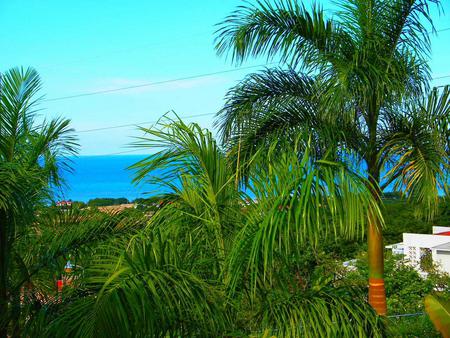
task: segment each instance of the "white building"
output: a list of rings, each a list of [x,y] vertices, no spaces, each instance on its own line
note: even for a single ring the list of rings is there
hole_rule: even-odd
[[[407,261],[418,271],[423,274],[427,274],[421,269],[421,262],[423,258],[427,253],[431,254],[432,260],[442,271],[450,274],[450,227],[435,227],[433,229],[433,234],[423,234],[403,233],[403,241],[404,242],[386,246],[387,249],[391,249],[394,254],[404,254]]]

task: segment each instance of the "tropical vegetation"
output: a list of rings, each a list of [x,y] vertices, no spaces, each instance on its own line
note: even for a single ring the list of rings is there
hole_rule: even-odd
[[[36,271],[24,275],[16,318],[17,325],[9,328],[19,335],[68,336],[105,336],[118,334],[122,336],[164,336],[168,335],[197,336],[244,335],[271,332],[279,336],[322,336],[326,335],[381,336],[385,326],[366,301],[363,288],[334,285],[331,278],[324,278],[317,266],[306,266],[302,257],[323,238],[336,235],[348,239],[362,236],[365,224],[365,216],[369,208],[380,217],[380,213],[364,178],[349,172],[344,164],[327,160],[314,161],[309,155],[309,138],[299,139],[293,150],[286,144],[274,144],[272,152],[253,158],[249,189],[244,189],[237,176],[240,171],[228,162],[225,152],[219,147],[209,132],[194,124],[188,125],[177,119],[164,119],[156,129],[145,130],[150,135],[135,145],[163,150],[135,165],[136,180],[150,180],[161,185],[165,193],[159,197],[167,202],[150,218],[101,214],[89,209],[51,209],[38,213],[35,224],[16,245],[34,248],[22,267],[23,271]],[[51,288],[55,270],[61,271],[67,258],[74,262],[74,270],[64,275],[66,285],[60,293]],[[153,177],[152,171],[163,168],[165,176]],[[302,158],[297,156],[298,147],[304,147]]]
[[[444,338],[450,337],[450,301],[447,296],[437,295],[428,295],[425,300],[425,305],[427,311],[434,323],[436,327],[442,334]]]
[[[43,120],[39,121],[36,115],[36,105],[40,99],[36,96],[41,86],[41,81],[36,71],[32,69],[13,68],[1,76],[0,91],[0,176],[2,184],[0,191],[0,314],[2,315],[0,324],[0,337],[6,337],[6,328],[11,320],[14,332],[18,323],[18,318],[20,310],[20,289],[26,281],[26,275],[33,272],[24,269],[27,260],[28,249],[20,245],[21,240],[27,237],[31,230],[36,213],[36,208],[50,198],[50,186],[63,184],[60,179],[61,170],[68,169],[67,156],[75,153],[77,147],[76,140],[68,120],[62,119]]]
[[[259,1],[241,6],[221,23],[217,32],[217,53],[230,55],[235,62],[240,63],[251,57],[266,57],[270,60],[279,60],[280,67],[250,75],[228,92],[225,105],[219,114],[218,124],[224,141],[237,160],[245,161],[262,147],[269,147],[273,139],[281,136],[290,140],[303,131],[310,131],[314,146],[314,155],[320,158],[324,152],[331,152],[336,157],[352,163],[356,170],[365,169],[375,199],[388,188],[403,192],[412,202],[420,205],[415,209],[432,216],[437,207],[439,188],[444,188],[449,166],[449,131],[450,107],[449,88],[429,90],[430,70],[427,60],[430,52],[430,30],[434,30],[430,13],[430,4],[439,5],[439,1],[420,1],[406,0],[380,1],[354,0],[336,2],[338,9],[330,15],[316,3],[309,9],[299,2],[292,0]],[[384,282],[383,241],[378,220],[369,213],[367,232],[369,259],[369,301],[379,314],[387,313]]]
[[[126,204],[130,203],[128,199],[126,198],[93,198],[95,199],[90,199],[87,203],[88,206],[93,207],[110,206],[115,205]]]
[[[4,73],[0,81],[0,337],[109,337],[113,336],[190,337],[373,337],[438,334],[431,323],[444,334],[448,326],[449,279],[428,262],[429,279],[422,279],[414,269],[390,254],[384,262],[383,234],[389,242],[398,241],[407,218],[419,233],[429,231],[430,221],[446,223],[450,217],[448,201],[442,195],[447,193],[450,149],[450,87],[429,89],[430,71],[426,60],[430,50],[428,25],[432,27],[429,2],[439,5],[439,1],[389,0],[355,0],[338,2],[339,10],[329,16],[318,4],[309,9],[294,0],[243,4],[220,25],[217,34],[217,53],[231,55],[236,62],[260,56],[281,60],[278,68],[252,74],[228,92],[225,105],[217,119],[221,140],[217,142],[212,132],[194,123],[186,124],[175,114],[165,114],[152,128],[139,128],[141,136],[132,145],[150,155],[130,167],[135,183],[159,187],[148,199],[135,200],[137,208],[116,213],[97,206],[120,204],[128,200],[100,198],[60,207],[53,199],[64,186],[63,173],[71,170],[70,156],[77,154],[77,141],[68,119],[46,120],[37,115],[41,82],[35,69],[14,68]],[[396,318],[386,318],[387,306],[395,315],[418,314],[402,326]],[[343,267],[343,260],[357,258],[353,270]],[[425,309],[430,317],[420,315]]]

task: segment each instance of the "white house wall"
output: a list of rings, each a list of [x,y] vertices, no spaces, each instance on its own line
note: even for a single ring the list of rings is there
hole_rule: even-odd
[[[445,251],[433,249],[432,252],[433,262],[437,264],[438,264],[442,271],[447,272],[445,273],[450,273],[450,253],[449,251]]]
[[[405,257],[410,263],[414,267],[419,270],[420,264],[421,252],[421,248],[426,248],[430,249],[438,245],[444,244],[450,242],[450,236],[446,236],[425,234],[421,234],[403,233],[403,237],[404,251]],[[442,264],[446,265],[448,263],[445,256]]]

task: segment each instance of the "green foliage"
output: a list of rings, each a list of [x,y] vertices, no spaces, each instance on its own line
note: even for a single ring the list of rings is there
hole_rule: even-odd
[[[384,202],[383,213],[386,224],[385,228],[383,230],[383,234],[386,244],[391,244],[401,242],[403,241],[402,234],[405,233],[432,233],[432,224],[421,218],[415,216],[414,212],[415,206],[404,200],[388,200]]]
[[[76,208],[80,209],[88,207],[87,206],[87,204],[85,202],[81,201],[72,201],[72,208]]]
[[[238,171],[217,144],[211,134],[197,125],[187,125],[177,119],[167,119],[158,128],[147,130],[148,139],[141,139],[141,145],[156,145],[161,152],[133,166],[141,180],[153,180],[152,171],[164,169],[165,179],[156,179],[166,193],[154,196],[150,201],[165,201],[149,220],[139,209],[110,215],[87,208],[66,210],[52,208],[40,210],[36,225],[16,243],[18,252],[28,247],[34,248],[12,272],[12,280],[17,281],[15,289],[26,288],[24,303],[17,317],[25,335],[66,336],[218,336],[236,333],[269,332],[279,337],[316,336],[325,335],[351,337],[381,336],[386,329],[384,322],[377,317],[365,299],[365,272],[361,271],[345,283],[338,259],[358,248],[334,251],[325,243],[347,243],[363,237],[367,209],[380,213],[364,178],[354,174],[343,163],[315,159],[309,155],[308,139],[289,144],[274,143],[265,156],[255,155],[252,160],[241,165],[249,167]],[[70,287],[65,287],[60,297],[55,288],[55,276],[64,275],[64,266],[69,258],[74,264]],[[416,302],[422,291],[414,295],[397,280],[388,280],[389,294],[409,295],[409,302]],[[402,301],[393,297],[390,305],[403,311],[408,309]],[[240,174],[244,171],[251,182],[244,193]],[[301,157],[297,156],[296,146],[305,147]],[[409,285],[415,276],[410,270]],[[387,270],[398,272],[394,265]],[[45,295],[45,302],[36,295]]]
[[[416,206],[410,203],[406,200],[397,198],[393,199],[384,199],[383,202],[384,205],[382,209],[385,222],[385,227],[383,230],[383,234],[386,244],[391,244],[400,242],[403,240],[402,235],[404,233],[415,233],[428,234],[432,233],[432,226],[448,226],[450,223],[450,204],[447,198],[442,197],[439,202],[439,206],[432,220],[428,220],[422,217],[418,217],[415,211]]]
[[[436,288],[442,289],[445,292],[450,292],[450,276],[439,272],[435,269],[431,269],[427,278],[422,278],[414,268],[408,265],[403,261],[402,256],[397,255],[387,254],[385,262],[385,283],[388,306],[392,314],[418,313],[424,311],[423,299]],[[358,257],[357,264],[357,270],[348,273],[341,282],[364,286],[368,271],[367,258],[366,253]]]
[[[114,205],[127,204],[129,203],[128,199],[124,198],[96,198],[89,200],[87,203],[88,206],[93,207],[112,206]]]
[[[26,238],[34,224],[37,209],[50,199],[51,186],[58,188],[62,185],[61,173],[66,170],[70,170],[70,161],[67,157],[76,153],[77,145],[69,120],[58,118],[50,120],[38,120],[36,112],[39,99],[37,95],[42,84],[36,70],[13,68],[2,74],[0,85],[0,177],[2,184],[0,193],[0,337],[5,337],[10,323],[15,331],[20,331],[19,319],[21,310],[19,289],[16,287],[17,279],[27,275],[26,261],[29,248],[23,249],[17,242]],[[18,277],[18,271],[22,276]]]
[[[447,293],[447,295],[443,294],[438,294],[428,295],[425,299],[425,307],[427,312],[436,328],[442,334],[444,338],[449,338],[450,336],[450,293]]]
[[[327,149],[333,144],[340,143],[337,153],[343,146],[355,152],[357,161],[365,161],[372,173],[378,175],[383,164],[392,170],[385,180],[387,185],[393,181],[413,182],[402,187],[416,199],[430,206],[431,200],[425,201],[425,195],[436,198],[436,184],[442,176],[440,164],[447,161],[442,158],[443,151],[448,150],[444,131],[448,121],[449,110],[448,89],[440,93],[435,89],[426,100],[417,100],[427,86],[429,68],[426,59],[431,46],[426,25],[432,26],[428,3],[422,2],[399,1],[395,2],[340,1],[336,12],[330,15],[320,6],[314,5],[309,9],[296,1],[285,0],[273,2],[263,1],[242,5],[221,23],[216,38],[218,54],[229,54],[238,63],[252,57],[280,58],[290,69],[269,69],[257,74],[252,74],[228,92],[225,106],[219,114],[218,125],[228,146],[243,149],[244,157],[265,144],[272,136],[281,134],[289,138],[300,130],[307,130],[315,136],[317,147]],[[395,156],[397,164],[390,162]],[[439,1],[431,1],[439,6]]]
[[[435,290],[438,289],[445,293],[450,293],[450,276],[446,274],[441,273],[434,268],[429,271],[427,278],[422,278],[415,269],[404,263],[402,256],[388,254],[385,261],[385,282],[387,301],[390,314],[387,321],[388,333],[388,337],[440,337],[439,333],[437,332],[429,318],[425,315],[424,298]],[[339,277],[336,281],[337,285],[346,285],[350,287],[361,287],[366,288],[366,280],[368,272],[367,254],[364,253],[358,256],[356,265],[357,269],[352,271],[336,270]]]
[[[127,336],[164,336],[169,333],[185,336],[199,335],[204,336],[212,336],[224,330],[224,321],[221,302],[215,290],[205,282],[195,276],[191,271],[180,268],[183,264],[183,258],[178,256],[175,244],[158,236],[152,237],[137,235],[127,242],[120,241],[127,245],[113,247],[104,245],[97,247],[100,253],[92,257],[88,266],[83,269],[83,278],[75,283],[76,291],[63,295],[65,302],[52,304],[54,313],[42,334],[59,337],[73,336],[92,337],[107,337],[112,335]]]
[[[437,211],[439,189],[446,189],[450,167],[448,130],[450,111],[450,87],[429,91],[430,70],[427,60],[431,49],[428,26],[432,27],[430,2],[439,6],[439,0],[429,1],[336,1],[337,9],[330,13],[315,3],[309,8],[299,1],[291,0],[268,1],[261,0],[240,6],[221,23],[216,34],[216,49],[219,55],[228,54],[235,62],[240,63],[250,58],[264,57],[280,61],[280,67],[249,75],[227,93],[224,106],[218,115],[217,124],[223,140],[237,163],[241,160],[248,161],[258,151],[268,152],[274,139],[282,139],[294,144],[298,134],[308,132],[315,146],[309,151],[313,158],[322,158],[326,153],[329,159],[347,161],[357,174],[362,165],[367,168],[365,175],[371,181],[374,197],[390,186],[402,193],[414,207],[414,212],[431,220]],[[383,265],[382,234],[374,229],[379,225],[372,219],[369,223],[370,279],[383,277]],[[379,313],[385,313],[384,299],[378,299],[376,308]],[[371,219],[370,210],[366,218]]]
[[[271,279],[278,278],[280,265],[290,266],[289,259],[296,260],[304,249],[317,246],[320,240],[332,235],[343,239],[362,238],[368,210],[373,210],[375,215],[379,210],[368,188],[368,181],[349,172],[343,164],[323,160],[313,161],[307,150],[299,159],[296,143],[293,148],[284,143],[282,147],[277,147],[278,143],[274,143],[269,152],[264,155],[264,159],[251,170],[249,191],[254,198],[249,203],[245,225],[237,236],[237,241],[230,254],[230,282],[234,288],[244,270],[249,274],[252,293],[263,284],[276,282]],[[270,271],[274,271],[274,277]]]
[[[165,191],[171,191],[164,196],[170,201],[151,219],[151,224],[188,244],[182,247],[194,260],[196,270],[203,276],[216,279],[216,283],[224,284],[235,308],[244,310],[242,314],[234,312],[236,318],[250,313],[248,320],[257,331],[265,328],[279,330],[280,336],[295,336],[300,332],[306,334],[305,326],[317,333],[325,329],[351,332],[355,335],[362,335],[360,329],[367,324],[375,335],[378,331],[376,321],[361,308],[365,316],[356,309],[343,323],[357,322],[357,326],[317,326],[312,320],[317,313],[326,310],[330,314],[329,325],[333,317],[343,315],[343,308],[339,309],[338,302],[328,308],[332,298],[344,304],[348,301],[342,292],[329,287],[329,281],[306,282],[315,264],[305,264],[300,249],[309,250],[327,232],[353,237],[362,233],[366,208],[376,208],[362,178],[349,174],[342,164],[324,161],[314,162],[306,153],[300,160],[287,144],[280,145],[275,143],[271,151],[260,158],[256,156],[242,164],[250,167],[248,179],[251,183],[248,187],[251,198],[239,191],[239,175],[242,171],[234,170],[207,131],[203,131],[196,125],[188,126],[177,120],[164,120],[160,129],[146,130],[154,139],[143,139],[138,145],[152,145],[162,150],[157,154],[135,165],[140,177],[150,176],[154,169],[164,169],[169,179],[152,182],[162,184]],[[297,285],[299,273],[305,280],[305,289],[286,289],[287,285]],[[322,294],[306,291],[317,284],[318,290],[329,290]],[[274,302],[270,289],[274,295],[284,295],[282,302]],[[290,312],[284,312],[283,307],[292,305]],[[259,320],[250,314],[259,313]],[[248,330],[248,323],[240,329]],[[352,304],[359,303],[352,297]],[[331,298],[325,302],[326,294]]]
[[[215,278],[222,272],[225,256],[230,239],[239,228],[241,223],[240,206],[240,193],[236,184],[236,173],[229,165],[224,152],[219,148],[210,131],[202,130],[197,124],[187,125],[178,119],[172,119],[166,115],[154,129],[143,129],[148,137],[142,138],[135,145],[139,147],[153,147],[161,151],[137,163],[132,167],[136,172],[136,180],[147,181],[158,186],[160,192],[167,192],[154,197],[164,202],[163,206],[151,219],[152,224],[163,231],[172,233],[178,238],[183,238],[183,242],[187,244],[186,249],[197,255],[198,264],[212,267],[208,273],[212,273]],[[163,177],[151,175],[154,170],[165,173]]]
[[[435,329],[432,322],[426,314],[421,314],[409,317],[389,318],[388,323],[389,330],[387,336],[390,337],[400,338],[409,337],[420,337],[435,338],[439,338],[442,336]]]

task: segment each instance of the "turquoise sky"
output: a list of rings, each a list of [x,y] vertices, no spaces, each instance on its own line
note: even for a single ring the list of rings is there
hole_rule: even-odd
[[[48,99],[94,91],[103,90],[232,69],[230,62],[215,55],[213,47],[214,26],[242,2],[237,0],[145,1],[106,1],[0,0],[0,38],[2,49],[0,56],[0,72],[14,66],[33,66],[39,71],[44,82],[43,93]],[[64,116],[71,119],[75,128],[79,131],[124,124],[131,124],[155,120],[167,111],[174,110],[181,116],[215,113],[222,105],[225,91],[253,69],[142,88],[100,95],[55,101],[43,102],[41,114],[45,116]],[[129,150],[127,146],[138,133],[133,127],[92,132],[80,132],[81,154],[87,155],[116,153]],[[450,75],[450,29],[432,38],[433,48],[431,63],[434,77]],[[433,11],[436,30],[450,28],[450,1],[443,0],[445,16]],[[212,127],[213,114],[192,119],[205,127]],[[242,66],[262,65],[265,60],[251,60]],[[450,83],[450,77],[434,81],[437,85]],[[322,2],[325,8],[329,8],[328,2]]]

